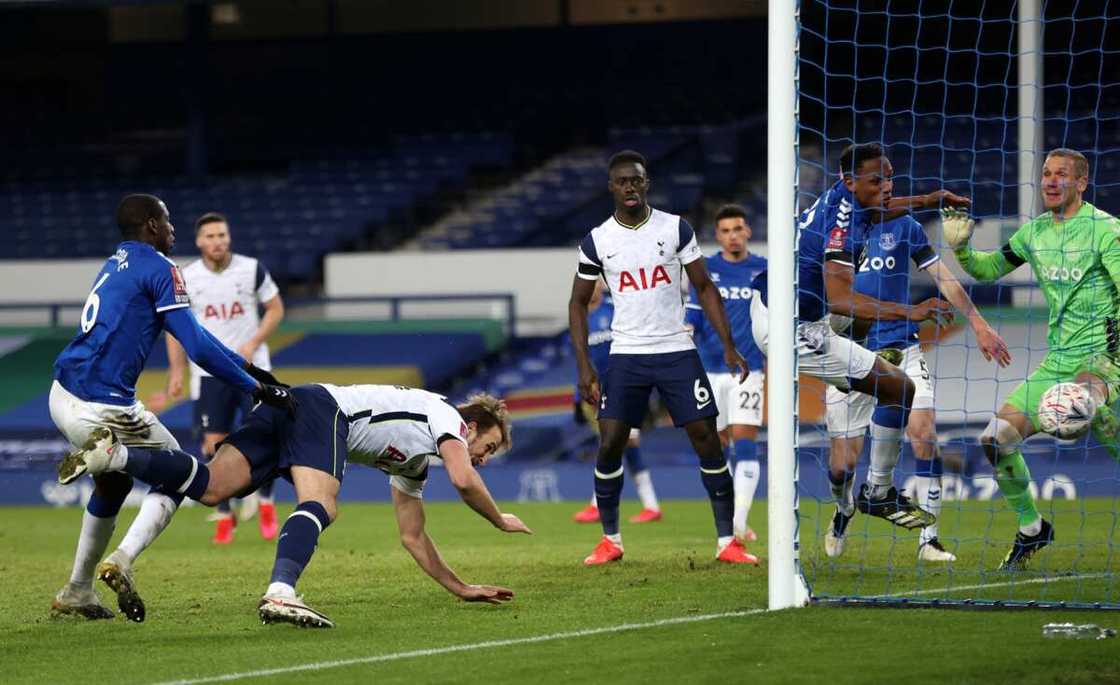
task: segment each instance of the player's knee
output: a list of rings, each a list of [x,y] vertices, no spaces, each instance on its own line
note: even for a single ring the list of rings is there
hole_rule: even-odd
[[[994,465],[1000,456],[1005,456],[1017,450],[1023,439],[1017,428],[1005,419],[996,416],[992,418],[979,437],[979,441],[990,463]]]

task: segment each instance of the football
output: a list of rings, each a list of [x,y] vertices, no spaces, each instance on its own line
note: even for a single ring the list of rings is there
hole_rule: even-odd
[[[1064,382],[1054,385],[1043,394],[1039,402],[1038,411],[1039,425],[1042,431],[1062,439],[1073,439],[1084,435],[1088,430],[1095,411],[1094,402],[1087,388],[1079,383]]]

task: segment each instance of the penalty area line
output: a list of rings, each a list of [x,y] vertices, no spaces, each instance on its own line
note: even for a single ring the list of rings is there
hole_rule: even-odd
[[[878,595],[879,598],[890,598],[949,593],[973,590],[1033,584],[1045,584],[1055,582],[1078,580],[1089,580],[1109,577],[1115,574],[1107,573],[1092,573],[1094,574],[1068,575],[1015,580],[1000,582],[917,590]]]
[[[317,662],[281,667],[170,681],[162,681],[154,685],[194,685],[232,681],[308,671],[316,671],[349,666],[386,662],[412,658],[547,642],[675,625],[749,616],[764,613],[765,609],[747,610],[671,618],[641,623],[630,623],[604,627],[562,632],[535,636],[422,649],[363,657]]]

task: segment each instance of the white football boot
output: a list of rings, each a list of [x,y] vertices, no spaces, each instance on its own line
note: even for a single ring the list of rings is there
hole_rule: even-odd
[[[58,467],[58,482],[64,485],[68,484],[87,473],[94,475],[102,473],[109,470],[112,454],[119,444],[111,431],[105,427],[98,427],[93,429],[88,440],[82,445],[81,449],[75,451],[66,456]]]
[[[956,556],[950,552],[942,545],[936,536],[919,545],[918,552],[918,558],[920,561],[943,562],[952,562],[957,560]]]
[[[300,627],[323,628],[332,628],[336,625],[328,617],[306,605],[301,597],[273,594],[265,594],[258,604],[258,614],[263,624],[276,623],[290,623]]]
[[[105,583],[117,596],[119,609],[129,619],[135,622],[143,622],[146,614],[144,602],[137,592],[132,574],[131,564],[128,557],[118,548],[96,567],[96,577]]]
[[[844,515],[838,507],[835,512],[825,537],[825,551],[828,557],[832,558],[836,558],[842,555],[844,551],[846,540],[846,529],[850,521],[854,516],[854,512],[850,515]]]
[[[57,593],[51,607],[51,613],[55,616],[80,616],[89,620],[110,619],[115,617],[112,611],[103,605],[99,597],[91,586],[82,587],[69,583]]]

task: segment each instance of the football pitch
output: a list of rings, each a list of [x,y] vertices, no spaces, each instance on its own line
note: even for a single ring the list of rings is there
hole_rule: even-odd
[[[606,568],[584,568],[580,562],[597,542],[598,526],[579,526],[569,521],[576,504],[506,504],[507,510],[521,515],[537,535],[500,534],[460,503],[428,505],[428,530],[452,568],[466,581],[511,586],[516,599],[506,606],[463,604],[426,577],[398,543],[391,506],[342,503],[340,519],[323,536],[300,586],[308,603],[330,616],[339,627],[319,632],[283,625],[262,626],[256,618],[256,602],[266,586],[275,546],[260,539],[252,523],[240,529],[232,547],[214,548],[203,508],[186,509],[137,564],[137,584],[147,603],[147,622],[112,621],[89,622],[47,616],[53,594],[67,578],[80,516],[79,509],[4,508],[0,564],[7,599],[0,615],[2,682],[807,682],[880,683],[905,679],[919,682],[1098,683],[1120,681],[1120,640],[1066,641],[1041,638],[1041,625],[1057,621],[1091,622],[1120,628],[1120,614],[1114,612],[919,610],[820,607],[765,613],[767,587],[765,561],[760,568],[728,567],[715,561],[710,510],[706,501],[666,501],[664,521],[643,526],[624,525],[627,558]],[[942,538],[959,539],[961,560],[951,570],[913,562],[913,533],[895,534],[884,521],[853,520],[852,546],[838,564],[823,559],[816,516],[831,510],[814,502],[803,503],[802,554],[809,578],[832,593],[889,593],[982,585],[947,596],[1023,598],[1045,587],[1051,600],[1064,582],[1082,599],[1116,597],[1108,543],[1115,525],[1111,500],[1065,502],[1071,513],[1058,512],[1058,536],[1062,542],[1063,524],[1077,522],[1093,544],[1058,546],[1039,571],[1018,576],[991,572],[1009,538],[1008,512],[997,512],[993,521],[990,503],[946,504]],[[764,503],[752,515],[761,540],[751,548],[765,554]],[[124,510],[114,543],[136,510]],[[1064,581],[1037,582],[1041,571]],[[1065,542],[1074,543],[1073,525],[1066,525]]]

